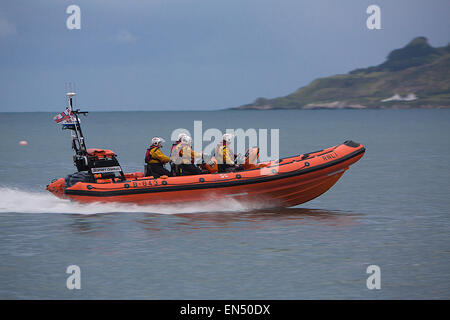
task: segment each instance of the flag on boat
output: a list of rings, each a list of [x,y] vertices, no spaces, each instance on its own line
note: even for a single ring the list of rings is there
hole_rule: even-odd
[[[56,122],[56,123],[64,125],[71,125],[75,124],[76,120],[74,116],[73,117],[73,113],[70,108],[71,107],[67,107],[65,111],[58,114],[53,118]]]

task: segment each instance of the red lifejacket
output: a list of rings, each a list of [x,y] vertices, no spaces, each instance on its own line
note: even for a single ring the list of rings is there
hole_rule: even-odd
[[[176,142],[172,144],[170,152],[171,156],[172,155],[174,148],[182,141],[178,140]]]
[[[157,146],[149,146],[151,147],[147,149],[145,157],[145,163],[150,163],[148,162],[153,159],[155,160],[159,160],[157,161],[161,162],[159,159],[155,159],[152,157],[150,152],[154,149],[156,148],[158,149],[161,147]]]

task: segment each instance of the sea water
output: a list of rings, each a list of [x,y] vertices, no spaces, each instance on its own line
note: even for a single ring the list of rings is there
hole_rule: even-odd
[[[312,110],[305,111],[119,112],[93,112],[81,120],[88,147],[112,149],[118,154],[120,163],[127,172],[141,171],[146,148],[152,136],[161,136],[167,141],[162,151],[170,151],[170,134],[174,129],[185,128],[193,132],[194,120],[201,120],[203,129],[279,129],[281,157],[314,151],[352,139],[365,145],[367,149],[365,156],[348,170],[336,185],[320,197],[297,207],[282,209],[255,208],[248,204],[226,199],[216,202],[171,206],[111,204],[80,204],[56,198],[44,189],[51,180],[74,172],[69,132],[63,131],[52,121],[54,113],[0,113],[0,298],[5,299],[397,299],[450,299],[450,227],[449,166],[450,110]],[[81,289],[68,290],[66,283],[69,265],[79,265]],[[381,288],[370,290],[367,286],[367,268],[371,265],[380,266]],[[18,143],[23,140],[29,142],[25,146]]]

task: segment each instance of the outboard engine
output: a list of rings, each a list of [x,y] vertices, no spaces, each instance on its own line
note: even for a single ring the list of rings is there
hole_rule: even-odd
[[[80,123],[79,115],[86,115],[89,113],[78,110],[73,110],[73,98],[76,93],[71,92],[66,95],[69,97],[70,112],[67,116],[68,120],[63,123],[63,129],[71,130],[72,140],[72,147],[75,152],[73,159],[74,164],[78,171],[76,174],[70,175],[66,178],[66,187],[70,186],[79,181],[86,182],[96,182],[97,179],[111,179],[111,182],[127,180],[114,152],[110,150],[100,149],[87,149]]]
[[[75,165],[77,169],[80,167],[85,170],[87,169],[91,174],[94,179],[113,179],[112,181],[118,180],[122,181],[126,180],[125,176],[121,167],[114,152],[110,150],[100,149],[87,149],[86,154],[83,158],[81,164],[77,157],[77,159],[74,158]]]
[[[74,164],[77,168],[78,172],[68,176],[66,179],[66,186],[69,187],[78,182],[95,182],[99,179],[115,181],[124,181],[126,178],[114,152],[110,150],[100,149],[87,149],[84,156],[78,155],[74,155]]]

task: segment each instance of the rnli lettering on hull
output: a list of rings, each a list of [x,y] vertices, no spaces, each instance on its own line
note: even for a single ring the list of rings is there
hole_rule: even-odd
[[[328,154],[322,156],[322,159],[326,161],[331,160],[338,158],[338,156],[336,152],[332,152]]]

